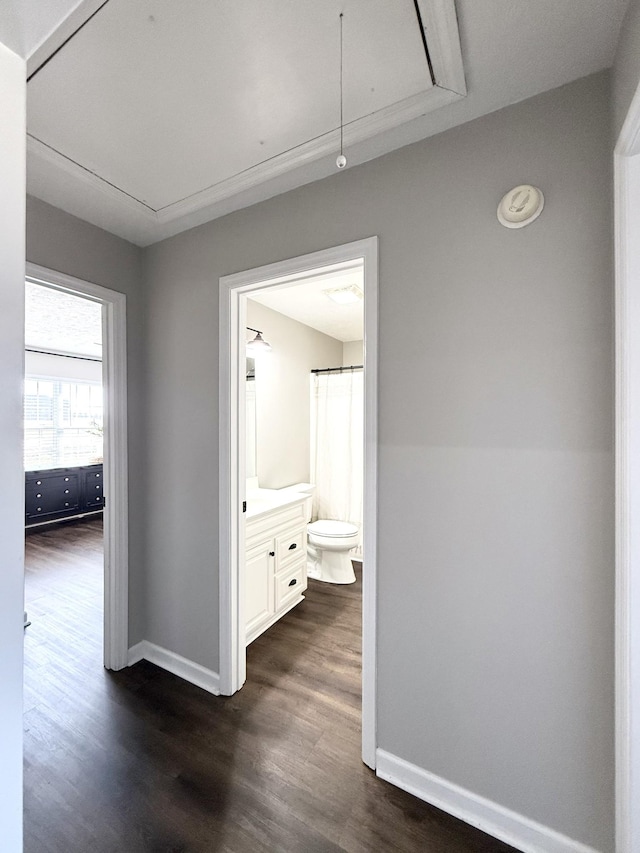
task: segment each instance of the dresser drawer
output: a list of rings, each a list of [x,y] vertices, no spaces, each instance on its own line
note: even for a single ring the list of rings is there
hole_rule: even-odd
[[[298,559],[295,564],[291,566],[285,571],[279,572],[275,577],[275,610],[277,611],[286,606],[292,600],[305,591],[307,587],[306,559]]]
[[[306,554],[306,527],[299,527],[289,531],[282,535],[276,537],[276,551],[278,559],[278,566],[281,569],[288,565],[302,554]]]
[[[77,474],[65,474],[44,476],[28,482],[25,489],[27,516],[31,518],[43,517],[53,513],[64,512],[76,509],[79,505],[79,483]]]
[[[86,487],[86,503],[87,507],[102,506],[103,504],[103,491],[101,482],[94,483],[92,482],[87,482]]]

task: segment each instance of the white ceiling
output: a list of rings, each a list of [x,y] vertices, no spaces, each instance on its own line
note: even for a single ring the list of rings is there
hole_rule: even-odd
[[[346,269],[342,268],[309,278],[301,282],[292,281],[281,287],[273,287],[252,293],[250,298],[274,310],[343,342],[362,340],[364,321],[364,305],[362,301],[343,305],[339,305],[327,297],[323,291],[355,285],[363,290],[363,265],[359,263]],[[269,331],[264,329],[266,339]]]
[[[194,0],[181,4],[155,0],[112,0],[29,84],[29,134],[158,212],[326,133],[339,124],[339,62],[336,5],[307,0],[285,3],[245,0],[241,3]],[[384,0],[353,3],[347,29],[349,48],[343,73],[351,83],[345,96],[345,122],[350,123],[432,87],[414,10],[407,3],[391,4]],[[51,99],[51,93],[64,91],[66,97]]]
[[[72,354],[102,359],[102,307],[100,303],[46,287],[30,282],[26,282],[25,297],[25,344],[28,349],[33,348],[41,351]]]
[[[96,13],[32,78],[28,87],[28,189],[32,194],[142,245],[334,172],[339,140],[339,89],[338,12],[344,10],[345,151],[350,167],[391,150],[611,65],[627,0],[455,0],[424,0],[418,0],[438,85],[432,86],[413,0],[242,0],[135,0],[46,0],[14,0],[0,11],[0,38],[10,31],[30,32],[29,68],[32,73],[84,17]],[[60,31],[44,39],[49,23],[37,26],[36,9],[71,13]]]

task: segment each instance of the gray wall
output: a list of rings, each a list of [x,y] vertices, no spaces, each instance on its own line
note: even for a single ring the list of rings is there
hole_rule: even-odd
[[[631,0],[622,26],[616,56],[614,68],[614,135],[617,139],[633,97],[640,81],[640,0]]]
[[[252,300],[247,300],[247,325],[264,331],[264,337],[273,347],[272,352],[265,356],[256,358],[257,460],[259,487],[277,489],[301,482],[308,482],[310,474],[310,370],[316,368],[340,366],[342,362],[342,343],[322,333]]]
[[[99,228],[32,197],[27,197],[27,241],[26,256],[28,261],[127,294],[127,347],[128,371],[129,527],[130,603],[129,646],[143,639],[142,628],[145,622],[143,611],[145,590],[141,586],[141,569],[144,563],[144,510],[146,498],[143,484],[145,439],[144,402],[144,353],[142,342],[144,323],[141,294],[143,250]]]
[[[220,276],[373,235],[380,239],[379,530],[379,746],[432,772],[605,852],[613,850],[613,594],[612,299],[610,92],[608,75],[598,75],[503,110],[443,134],[174,237],[147,250],[147,373],[149,550],[145,583],[149,602],[145,637],[215,670],[218,664],[217,581],[217,459],[218,281]],[[498,225],[495,208],[503,192],[526,180],[542,187],[547,204],[543,215],[533,226],[513,232]]]

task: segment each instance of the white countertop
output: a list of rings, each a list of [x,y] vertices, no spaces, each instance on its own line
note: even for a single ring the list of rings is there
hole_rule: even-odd
[[[287,488],[279,490],[263,489],[258,489],[252,490],[247,493],[247,511],[245,515],[246,519],[258,517],[271,511],[288,505],[292,505],[307,499],[308,495]]]

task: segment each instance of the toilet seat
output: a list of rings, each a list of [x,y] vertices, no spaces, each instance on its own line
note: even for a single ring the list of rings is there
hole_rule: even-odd
[[[308,525],[307,529],[309,533],[319,537],[338,538],[344,538],[351,537],[358,534],[359,530],[357,526],[348,522],[321,519]]]

